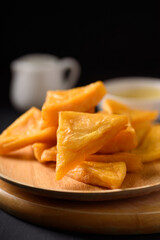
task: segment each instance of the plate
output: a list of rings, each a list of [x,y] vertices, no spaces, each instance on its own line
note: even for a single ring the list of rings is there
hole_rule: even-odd
[[[96,201],[111,200],[128,198],[140,196],[156,191],[160,190],[160,161],[156,161],[151,163],[144,164],[144,166],[142,170],[136,173],[128,173],[122,185],[121,189],[111,190],[106,189],[82,183],[65,176],[62,180],[58,181],[55,180],[55,163],[42,164],[34,159],[32,149],[28,147],[15,152],[7,156],[0,156],[0,179],[17,186],[25,191],[38,195],[47,197],[51,198],[72,200],[83,201]]]

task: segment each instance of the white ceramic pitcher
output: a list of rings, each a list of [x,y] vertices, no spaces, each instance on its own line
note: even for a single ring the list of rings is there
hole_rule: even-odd
[[[68,89],[74,87],[79,77],[80,73],[80,64],[74,59],[69,57],[62,59],[58,59],[57,57],[47,54],[31,54],[22,57],[16,60],[11,63],[12,77],[10,92],[10,96],[12,104],[19,110],[23,111],[26,110],[32,106],[41,107],[45,99],[47,90],[53,90]],[[65,77],[65,74],[68,69],[69,73],[67,77]]]

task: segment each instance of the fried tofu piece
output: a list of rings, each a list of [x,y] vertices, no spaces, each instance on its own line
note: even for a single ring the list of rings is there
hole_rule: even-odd
[[[17,150],[26,146],[31,145],[37,142],[48,142],[52,141],[52,142],[56,143],[56,130],[58,130],[54,127],[49,127],[42,130],[40,127],[41,121],[41,112],[38,108],[33,107],[23,114],[17,119],[6,129],[1,133],[0,138],[0,154],[8,154],[9,152]]]
[[[99,151],[99,153],[104,154],[109,154],[119,152],[131,151],[132,150],[137,146],[137,136],[134,129],[130,124],[127,128],[121,131],[114,137],[102,147]]]
[[[140,145],[139,146],[139,147],[132,151],[136,154],[142,157],[142,162],[149,162],[160,159],[160,125],[158,124],[152,126],[147,134]]]
[[[46,162],[44,161],[43,161],[42,156],[43,152],[46,150],[50,149],[53,144],[51,143],[36,143],[32,145],[33,151],[35,157],[39,162]],[[54,158],[55,160],[55,157]]]
[[[124,104],[111,99],[107,99],[103,102],[103,106],[102,107],[104,111],[105,111],[109,114],[119,114],[128,113],[128,115],[131,111],[131,110],[128,106]]]
[[[83,87],[80,87],[68,90],[63,90],[49,91],[48,90],[46,99],[42,107],[42,112],[43,122],[42,127],[47,126],[57,125],[58,123],[58,112],[63,111],[71,111],[84,112],[88,112],[93,111],[94,108],[107,92],[103,82],[99,81],[96,82]]]
[[[90,162],[86,162],[87,161],[84,162],[73,169],[68,173],[68,176],[78,181],[88,184],[94,185],[111,189],[115,189],[120,188],[121,185],[126,175],[126,164],[123,162],[108,163]]]
[[[151,122],[147,121],[145,122],[141,122],[133,125],[133,127],[135,130],[136,135],[137,139],[137,146],[139,146],[142,142],[146,135],[150,129],[152,125]]]
[[[125,162],[127,168],[127,172],[135,172],[141,170],[143,166],[141,156],[139,156],[136,154],[124,152],[120,152],[122,153],[106,154],[107,155],[95,154],[91,155],[86,158],[85,161],[102,162],[106,163],[113,162]]]
[[[69,171],[85,160],[86,156],[96,152],[107,142],[109,141],[123,129],[125,129],[128,123],[128,118],[125,116],[111,115],[104,113],[91,114],[91,113],[70,112],[65,111],[59,113],[59,126],[57,132],[57,152],[56,175],[56,179],[59,180]]]
[[[43,151],[42,155],[41,156],[41,161],[44,162],[54,161],[55,163],[56,159],[57,151],[57,147],[55,146],[52,147],[47,149]]]
[[[130,120],[133,125],[140,122],[148,121],[152,121],[156,120],[158,116],[158,112],[157,111],[153,111],[141,110],[131,109],[127,106],[123,104],[113,100],[109,99],[107,99],[103,104],[103,110],[110,114],[120,114],[128,116]]]

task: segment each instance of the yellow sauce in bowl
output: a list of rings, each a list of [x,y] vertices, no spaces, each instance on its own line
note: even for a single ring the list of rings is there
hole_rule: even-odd
[[[138,87],[140,88],[136,88],[125,90],[120,92],[116,92],[115,95],[120,97],[131,98],[148,98],[153,99],[153,98],[155,99],[160,98],[160,89],[158,88],[150,88],[152,87],[146,88],[142,88]]]

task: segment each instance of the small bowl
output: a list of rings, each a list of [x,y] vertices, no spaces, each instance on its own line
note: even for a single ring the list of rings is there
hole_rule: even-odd
[[[127,105],[135,109],[154,110],[158,110],[160,113],[160,79],[155,78],[139,77],[127,77],[123,78],[117,78],[103,81],[106,87],[108,92],[99,105],[99,108],[102,109],[102,105],[104,100],[108,98],[108,99],[112,99],[116,101],[118,101]],[[126,94],[128,90],[128,93],[133,90],[138,89],[140,92],[142,88],[142,93],[141,95],[137,97],[125,96],[124,92]],[[156,94],[156,96],[143,96],[143,90],[146,91],[145,89],[147,89],[147,91],[152,91],[152,95]],[[121,97],[117,95],[122,94]]]

